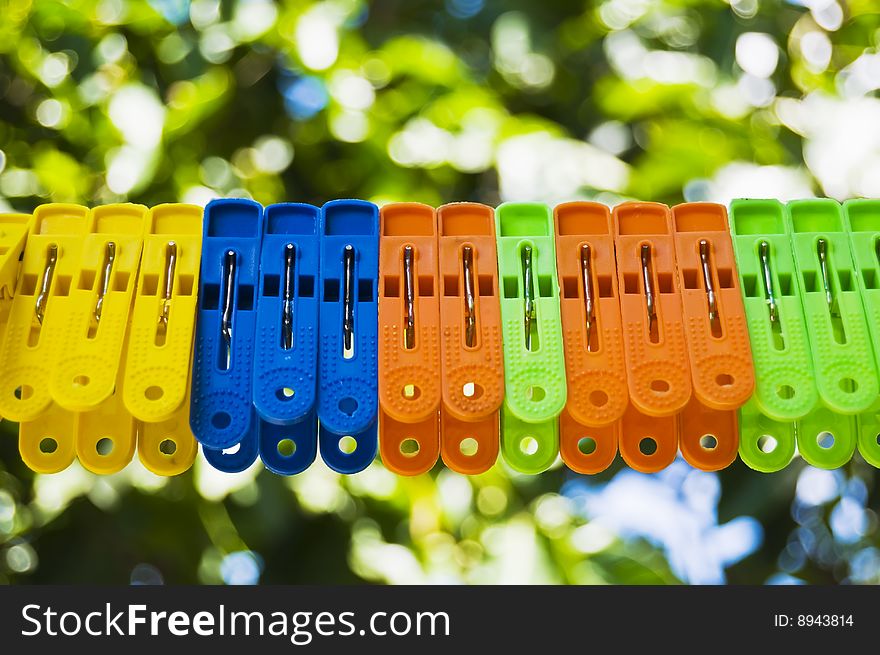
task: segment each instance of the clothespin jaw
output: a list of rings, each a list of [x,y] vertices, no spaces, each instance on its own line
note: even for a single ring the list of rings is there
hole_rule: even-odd
[[[378,362],[380,453],[384,466],[401,475],[417,475],[431,470],[440,455],[439,414],[441,401],[440,350],[437,238],[437,215],[432,207],[417,203],[396,203],[384,206],[380,213],[380,291],[378,307],[381,336]]]
[[[875,367],[880,371],[880,200],[865,199],[847,200],[843,205],[845,226],[849,239],[850,248],[856,272],[855,278],[863,303],[873,350]],[[877,436],[880,432],[880,412],[876,406],[858,416],[858,447],[863,458],[875,467],[880,467],[880,440]]]
[[[739,454],[742,461],[751,468],[758,471],[768,473],[779,471],[787,467],[794,457],[796,450],[795,422],[791,421],[778,421],[768,417],[757,402],[757,398],[753,397],[739,412],[740,437]]]
[[[375,458],[378,448],[377,430],[378,414],[378,300],[379,214],[377,205],[359,200],[336,200],[323,205],[321,216],[321,273],[318,288],[320,295],[319,389],[318,394],[319,445],[322,458],[329,467],[341,473],[354,473],[367,467]]]
[[[51,402],[46,409],[37,415],[36,419],[19,422],[19,451],[23,461],[28,468],[37,473],[44,474],[58,473],[68,468],[76,458],[76,431],[77,413],[66,410]]]
[[[240,443],[253,432],[252,371],[255,335],[255,302],[262,231],[262,207],[254,201],[237,199],[212,200],[205,208],[196,335],[194,352],[190,420],[193,433],[206,448],[221,450]]]
[[[317,452],[317,401],[319,306],[316,287],[319,270],[320,246],[319,233],[320,209],[309,204],[283,203],[265,208],[260,273],[260,289],[257,306],[257,335],[253,373],[253,403],[261,424],[259,429],[261,457],[268,468],[277,473],[290,475],[302,472],[313,462]]]
[[[730,223],[752,352],[756,384],[754,397],[757,407],[772,421],[791,421],[806,415],[818,401],[805,320],[801,299],[799,277],[796,273],[789,236],[785,223],[785,207],[776,200],[733,200],[730,206]],[[764,467],[760,462],[750,462],[756,468]],[[787,452],[788,443],[782,449]]]
[[[76,451],[79,462],[88,470],[96,474],[105,475],[118,472],[131,462],[137,447],[138,429],[137,422],[124,405],[121,388],[124,375],[124,368],[118,365],[117,391],[113,393],[94,409],[84,412],[77,413],[75,435]],[[125,361],[124,351],[121,360]]]
[[[7,214],[0,214],[0,303],[11,301],[16,285],[19,269],[20,258],[29,234],[33,231],[34,221],[32,214],[22,214],[11,213]]]
[[[629,373],[628,380],[631,402],[638,411],[648,416],[663,417],[675,415],[684,408],[690,399],[692,387],[682,315],[682,302],[675,266],[675,252],[670,208],[658,203],[626,202],[613,209],[621,313],[624,335],[624,350]]]
[[[442,206],[437,210],[438,230],[438,268],[441,291],[440,299],[442,403],[441,410],[441,457],[448,467],[462,474],[478,474],[486,471],[496,462],[499,450],[500,411],[504,397],[504,378],[502,334],[494,211],[490,206],[473,203],[455,203]]]
[[[57,342],[68,327],[57,309],[71,292],[72,281],[79,266],[84,237],[87,233],[89,210],[83,206],[64,204],[49,204],[38,207],[34,213],[34,228],[27,241],[15,293],[9,313],[6,336],[0,348],[0,415],[19,422],[33,421],[49,408],[53,400],[49,392],[49,383],[58,355]],[[56,452],[68,452],[65,445]]]
[[[88,233],[82,240],[81,255],[69,294],[56,305],[64,326],[57,338],[56,364],[53,368],[49,384],[53,400],[68,410],[80,412],[95,410],[115,392],[128,325],[132,298],[142,251],[143,235],[148,215],[148,209],[141,205],[118,204],[96,207],[89,212]]]
[[[175,476],[187,471],[193,464],[198,453],[198,443],[192,433],[189,420],[190,403],[189,392],[192,374],[190,369],[186,378],[186,390],[184,399],[173,416],[162,421],[142,423],[137,445],[139,459],[146,468],[157,475],[164,476]]]
[[[194,340],[202,247],[203,209],[195,205],[177,204],[164,204],[152,207],[147,218],[141,261],[131,314],[128,348],[122,389],[125,406],[137,419],[149,423],[177,421],[182,412],[189,417],[190,388],[189,375]]]
[[[630,402],[623,346],[611,211],[606,205],[590,202],[572,202],[558,205],[555,210],[556,263],[561,293],[560,299],[568,393],[566,409],[560,418],[560,452],[567,465],[573,470],[584,473],[598,473],[610,465],[617,453],[621,418]]]
[[[550,467],[558,454],[558,417],[566,404],[565,367],[558,290],[552,214],[546,205],[534,203],[505,203],[497,208],[496,226],[499,272],[503,289],[501,303],[505,375],[505,397],[502,415],[502,451],[508,464],[521,472],[536,473]]]

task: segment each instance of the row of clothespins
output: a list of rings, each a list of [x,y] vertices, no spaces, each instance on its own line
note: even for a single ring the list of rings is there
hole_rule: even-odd
[[[878,466],[879,347],[871,347],[880,314],[867,321],[879,285],[880,202],[859,200],[842,207],[833,201],[735,201],[729,217],[721,204],[623,203],[612,210],[598,203],[480,205],[460,202],[437,208],[406,202],[379,207],[359,200],[332,201],[321,207],[290,203],[262,207],[250,200],[215,200],[203,210],[188,205],[83,207],[45,204],[32,216],[0,216],[0,311],[10,315],[0,354],[0,414],[20,422],[20,449],[26,464],[41,472],[61,471],[77,457],[88,469],[105,474],[123,468],[137,450],[145,466],[160,474],[176,474],[191,465],[200,441],[207,461],[222,471],[242,471],[258,457],[277,474],[296,474],[320,456],[332,469],[349,474],[366,468],[379,452],[386,467],[405,476],[426,472],[438,462],[470,475],[489,469],[500,455],[519,472],[539,473],[561,457],[576,472],[595,473],[607,468],[618,454],[634,469],[656,472],[679,454],[699,469],[718,470],[740,457],[753,468],[769,471],[785,467],[797,451],[817,466],[841,466],[858,447],[868,461]],[[859,242],[870,256],[855,267]]]

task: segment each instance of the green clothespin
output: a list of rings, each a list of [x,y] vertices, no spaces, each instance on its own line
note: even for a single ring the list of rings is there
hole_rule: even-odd
[[[504,458],[512,468],[525,473],[539,473],[552,465],[558,454],[558,417],[566,403],[567,391],[556,266],[552,212],[546,205],[535,203],[504,203],[497,208],[496,219],[499,276],[502,289],[501,306],[505,379],[505,397],[501,421],[501,447]]]
[[[814,199],[790,202],[786,210],[786,223],[789,230],[800,284],[817,389],[821,403],[814,412],[800,420],[797,425],[798,447],[805,460],[818,467],[835,468],[849,461],[855,449],[857,440],[854,415],[866,411],[877,402],[880,386],[862,300],[840,205],[831,199]]]
[[[729,216],[756,374],[756,391],[751,401],[741,412],[741,433],[740,456],[751,468],[767,472],[779,470],[788,464],[795,451],[795,435],[793,421],[804,417],[814,408],[818,400],[798,278],[785,219],[785,207],[777,200],[735,200],[731,203]]]
[[[844,225],[848,234],[851,253],[855,267],[855,277],[862,299],[873,348],[875,366],[880,372],[880,200],[857,199],[844,202]],[[865,460],[875,467],[880,467],[880,398],[878,402],[867,411],[858,415],[858,449]]]

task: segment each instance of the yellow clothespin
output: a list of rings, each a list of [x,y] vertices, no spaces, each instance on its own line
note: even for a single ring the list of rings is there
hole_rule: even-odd
[[[137,287],[132,311],[128,352],[123,383],[124,404],[137,419],[150,423],[174,420],[183,404],[189,405],[189,375],[193,342],[201,250],[203,208],[182,204],[165,204],[154,207],[149,214]]]
[[[81,256],[69,295],[59,303],[56,310],[63,325],[54,343],[57,351],[49,385],[52,400],[66,409],[82,412],[94,411],[113,394],[122,360],[124,344],[143,242],[143,234],[149,211],[142,205],[116,204],[93,208],[89,214],[88,233],[82,236]]]
[[[34,213],[33,230],[27,240],[18,281],[9,314],[6,336],[0,348],[0,415],[16,421],[34,421],[53,403],[49,391],[49,381],[56,363],[55,343],[68,327],[57,307],[70,294],[72,280],[80,264],[84,237],[87,232],[89,211],[86,207],[68,204],[47,204],[37,208]]]
[[[189,421],[190,409],[190,375],[186,379],[186,387],[184,401],[177,410],[169,419],[155,423],[142,423],[138,443],[138,454],[141,462],[149,471],[162,476],[173,476],[184,472],[192,466],[198,452],[198,444],[191,430]]]

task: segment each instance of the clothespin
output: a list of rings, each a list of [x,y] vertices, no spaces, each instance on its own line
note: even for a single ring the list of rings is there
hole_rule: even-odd
[[[260,422],[260,455],[266,467],[279,474],[292,475],[303,471],[313,462],[317,453],[317,383],[319,318],[316,279],[319,269],[319,235],[320,209],[308,204],[284,203],[265,207],[260,265],[260,289],[257,302],[255,354],[253,364],[253,403]]]
[[[31,214],[16,214],[0,214],[0,304],[5,305],[6,302],[11,301],[16,285],[19,269],[20,258],[24,249],[28,236],[33,230],[34,220]]]
[[[189,373],[192,357],[202,243],[203,209],[199,206],[180,204],[164,204],[152,208],[148,215],[137,285],[134,296],[124,377],[122,387],[125,406],[135,418],[146,423],[163,422],[179,415],[184,404],[189,402]]]
[[[790,202],[785,213],[799,279],[816,386],[821,404],[828,412],[814,411],[798,420],[796,427],[799,453],[811,464],[824,468],[836,468],[849,461],[856,447],[857,435],[854,422],[837,417],[850,417],[868,410],[877,404],[880,384],[862,299],[858,289],[857,274],[850,251],[850,243],[843,224],[843,212],[836,201],[827,198]]]
[[[6,336],[0,349],[0,415],[19,422],[34,421],[52,405],[49,382],[60,355],[61,337],[69,327],[57,309],[71,292],[72,281],[79,267],[88,227],[89,210],[83,206],[64,204],[47,204],[37,208],[34,213],[34,228],[26,243],[16,289],[9,315]],[[54,452],[62,453],[73,452],[72,437],[70,443],[60,443]]]
[[[847,200],[843,205],[844,213],[844,226],[848,234],[851,253],[856,273],[855,278],[863,303],[873,350],[875,368],[880,372],[880,200],[872,199]],[[858,448],[863,458],[873,466],[880,468],[880,408],[875,405],[858,416]]]
[[[730,206],[730,226],[740,280],[754,366],[756,385],[753,397],[743,408],[740,415],[740,457],[749,466],[760,471],[775,471],[785,467],[795,453],[794,420],[804,417],[817,404],[818,400],[801,297],[799,277],[796,273],[783,205],[775,200],[734,200]]]
[[[20,266],[20,261],[28,235],[32,231],[34,222],[31,214],[0,214],[0,344],[4,337]]]
[[[631,406],[624,415],[619,449],[623,458],[632,468],[647,472],[660,470],[673,462],[678,450],[676,416],[688,403],[692,394],[691,376],[683,324],[682,304],[675,264],[675,251],[671,213],[667,206],[657,203],[628,202],[614,207],[613,214],[621,313]]]
[[[504,374],[494,213],[490,206],[472,203],[454,203],[442,206],[437,210],[438,230],[438,278],[442,286],[439,307],[442,336],[440,344],[442,393],[440,442],[442,459],[449,468],[464,474],[477,474],[487,471],[497,460],[499,449],[500,412],[504,397]]]
[[[560,300],[568,391],[567,407],[560,418],[560,454],[569,468],[580,473],[594,474],[606,469],[617,455],[621,419],[629,404],[629,396],[623,346],[611,211],[606,205],[590,202],[572,202],[558,205],[555,210],[556,262],[561,292]]]
[[[516,470],[527,473],[539,473],[552,465],[558,454],[558,418],[566,403],[565,365],[560,313],[552,214],[546,205],[535,203],[504,203],[497,208],[496,219],[498,264],[502,285],[501,311],[503,323],[505,390],[501,429],[501,449],[507,463]]]
[[[46,474],[58,473],[69,467],[76,458],[76,434],[77,414],[50,402],[46,409],[40,412],[35,419],[19,422],[19,451],[23,461],[28,468],[37,473]]]
[[[55,309],[61,328],[57,337],[57,354],[49,382],[49,390],[54,401],[66,409],[80,413],[96,409],[114,393],[118,379],[134,289],[142,250],[143,236],[148,214],[147,207],[131,204],[98,206],[89,212],[88,233],[82,240],[80,259],[68,295],[57,300]]]
[[[262,208],[257,202],[241,199],[212,200],[205,208],[196,332],[192,380],[190,422],[195,437],[205,448],[205,456],[219,470],[233,470],[250,465],[257,452],[257,432],[252,401],[252,365],[255,346],[255,304],[262,233]],[[224,455],[234,456],[227,460]]]
[[[384,206],[380,213],[380,291],[378,307],[381,336],[378,365],[380,454],[384,465],[393,472],[403,475],[416,475],[429,471],[438,460],[440,452],[440,411],[441,398],[439,306],[438,292],[437,217],[433,207],[416,203],[397,203]]]
[[[321,456],[327,465],[338,472],[348,474],[363,470],[372,462],[378,449],[377,429],[378,407],[378,302],[379,213],[375,204],[356,200],[337,200],[324,204],[321,215],[320,304],[319,388],[318,395],[319,445]]]
[[[682,299],[683,315],[694,395],[679,417],[679,443],[683,457],[695,467],[705,470],[719,470],[733,462],[738,452],[739,430],[736,411],[751,398],[755,382],[745,314],[725,206],[711,203],[687,203],[672,207],[677,265]]]

